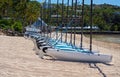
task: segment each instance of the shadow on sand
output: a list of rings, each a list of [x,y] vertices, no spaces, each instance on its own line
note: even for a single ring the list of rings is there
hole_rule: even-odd
[[[99,66],[97,66],[97,63],[89,63],[90,68],[94,68],[98,70],[100,74],[104,77],[107,77],[107,75],[103,72]],[[113,66],[113,64],[109,64],[103,63],[105,65],[109,66]]]
[[[46,60],[50,60],[54,62],[55,61],[60,61],[73,62],[77,62],[89,64],[89,67],[92,68],[99,70],[98,71],[102,76],[103,77],[107,77],[107,76],[102,70],[98,65],[97,67],[97,63],[93,62],[88,62],[80,61],[82,62],[78,61],[70,61],[62,60],[51,58],[47,59],[49,58],[45,59]],[[107,66],[113,66],[113,64],[103,63],[101,63]],[[43,57],[43,59],[44,59],[44,58]]]

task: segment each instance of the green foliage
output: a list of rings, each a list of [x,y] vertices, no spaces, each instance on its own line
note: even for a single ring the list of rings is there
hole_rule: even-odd
[[[0,0],[0,10],[1,8],[0,15],[0,28],[7,30],[18,31],[18,32],[22,32],[23,27],[24,27],[31,24],[39,17],[41,17],[41,10],[40,5],[42,4],[34,0]],[[93,10],[93,25],[97,26],[101,29],[99,30],[116,31],[120,31],[120,8],[119,6],[115,6],[106,4],[101,4],[103,5],[94,5]],[[59,17],[58,21],[57,18],[52,18],[51,20],[51,15],[57,15],[57,14],[62,16],[62,13],[63,13],[63,18],[67,17],[67,7],[65,4],[63,8],[64,9],[63,12],[62,12],[62,4],[59,4],[57,7],[57,4],[52,4],[52,7],[50,11],[50,8],[44,8],[42,9],[43,13],[43,18],[42,18],[47,24],[52,25],[56,25],[61,24],[62,18],[62,17]],[[84,26],[90,25],[90,5],[85,5],[84,10]],[[75,15],[75,8],[73,11],[71,6],[69,6],[68,9],[69,9],[68,14],[70,16]],[[82,5],[78,5],[77,9],[80,10],[81,10]],[[82,15],[81,13],[77,13],[77,15]],[[8,17],[11,19],[4,19]],[[51,14],[50,12],[51,10]]]
[[[22,32],[22,23],[17,21],[13,22],[12,20],[7,20],[3,19],[5,20],[0,20],[0,28],[4,30],[10,30],[20,32]]]
[[[39,3],[35,1],[30,1],[32,2],[28,2],[26,8],[26,14],[25,12],[26,21],[30,24],[32,24],[40,15],[40,10],[39,6],[40,8],[40,3]]]
[[[10,13],[11,8],[12,4],[12,0],[0,0],[0,16],[4,17],[2,16],[8,16]]]
[[[11,27],[12,31],[22,32],[22,23],[17,21],[15,23],[14,21],[14,25],[13,23]]]
[[[120,23],[120,14],[116,14],[116,12],[120,13],[120,7],[116,6],[109,5],[105,4],[101,5],[97,6],[99,5],[94,6],[94,13],[93,17],[94,15],[93,20],[94,25],[98,25],[98,27],[102,30],[106,30],[104,31],[108,30],[106,31],[110,30],[109,31],[111,30],[112,31],[116,31],[117,30],[118,32],[120,25],[119,26]],[[116,8],[118,9],[115,9]]]
[[[13,31],[22,32],[23,27],[27,26],[29,24],[33,23],[40,15],[40,7],[39,9],[40,3],[36,1],[24,0],[0,0],[0,10],[1,8],[0,15],[0,28],[1,28],[8,31],[9,30],[15,32]],[[11,19],[8,19],[9,18]]]
[[[118,26],[116,25],[114,25],[114,31],[118,31]]]
[[[3,19],[5,20],[0,20],[0,28],[4,30],[6,30],[10,29],[12,22],[11,20],[7,20]]]

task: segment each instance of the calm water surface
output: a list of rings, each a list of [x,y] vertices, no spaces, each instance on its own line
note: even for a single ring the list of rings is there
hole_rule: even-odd
[[[109,42],[120,44],[120,35],[116,34],[118,35],[112,34],[107,35],[105,34],[106,35],[102,34],[94,34],[93,37],[93,39],[100,41]],[[84,35],[87,37],[89,37],[89,35],[87,34]]]

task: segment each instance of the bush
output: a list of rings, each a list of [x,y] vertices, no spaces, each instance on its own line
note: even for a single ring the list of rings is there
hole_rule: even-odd
[[[0,19],[2,19],[2,16],[0,14]]]
[[[6,30],[10,29],[12,22],[11,20],[7,20],[3,19],[4,20],[0,20],[0,28],[4,30]]]
[[[17,21],[15,22],[14,23],[11,27],[12,31],[21,32],[22,32],[22,23]]]

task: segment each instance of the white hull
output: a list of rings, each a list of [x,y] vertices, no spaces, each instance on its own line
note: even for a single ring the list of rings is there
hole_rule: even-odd
[[[75,61],[79,61],[92,62],[96,62],[107,63],[111,62],[112,58],[112,56],[108,55],[107,55],[96,53],[91,54],[93,53],[86,53],[80,52],[74,51],[76,52],[72,51],[64,51],[60,50],[58,51],[54,49],[50,48],[46,50],[46,54],[51,56],[55,58],[55,59],[64,60]]]

